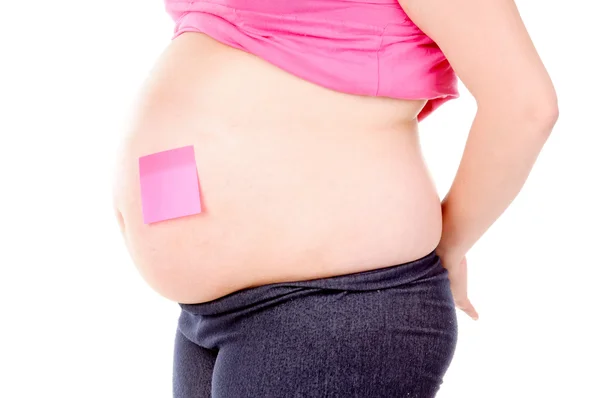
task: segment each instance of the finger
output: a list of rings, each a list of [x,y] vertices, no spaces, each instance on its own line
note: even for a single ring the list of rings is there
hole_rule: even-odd
[[[478,313],[475,309],[473,305],[470,301],[469,299],[465,299],[458,305],[457,305],[459,309],[466,313],[468,315],[474,320],[477,320],[479,317]]]

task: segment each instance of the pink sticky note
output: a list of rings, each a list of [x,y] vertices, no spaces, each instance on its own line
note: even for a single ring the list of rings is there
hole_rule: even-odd
[[[139,164],[142,204],[144,223],[148,224],[165,220],[197,214],[201,212],[200,192],[193,145],[156,153],[140,157]]]

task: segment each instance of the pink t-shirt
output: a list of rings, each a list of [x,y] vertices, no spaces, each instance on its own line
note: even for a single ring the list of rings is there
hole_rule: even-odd
[[[445,56],[436,44],[411,21],[396,0],[205,0],[199,1],[165,0],[167,10],[176,22],[174,38],[185,32],[202,32],[225,44],[253,54],[296,76],[330,89],[350,94],[387,97],[403,99],[427,99],[427,104],[418,117],[420,121],[446,101],[458,97],[457,78]]]

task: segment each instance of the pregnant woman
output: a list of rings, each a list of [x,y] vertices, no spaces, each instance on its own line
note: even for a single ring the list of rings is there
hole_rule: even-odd
[[[115,189],[115,207],[128,248],[141,275],[156,292],[182,307],[175,338],[173,389],[175,398],[344,397],[434,397],[453,356],[457,337],[456,306],[476,320],[477,314],[467,297],[466,253],[515,198],[526,179],[558,116],[554,87],[511,0],[202,0],[166,0],[166,7],[176,24],[174,39],[161,56],[146,83],[121,153]],[[454,183],[441,201],[420,152],[418,125],[446,101],[456,98],[458,77],[477,100],[477,111]],[[140,170],[144,157],[183,147],[191,148],[201,212],[150,223],[144,217],[146,196]],[[153,188],[168,201],[182,194],[173,179]]]

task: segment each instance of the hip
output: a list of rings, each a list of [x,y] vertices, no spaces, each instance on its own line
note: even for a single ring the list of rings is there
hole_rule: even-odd
[[[368,397],[401,396],[434,397],[452,360],[457,340],[457,321],[447,274],[434,252],[413,262],[370,271],[308,281],[272,284],[243,290],[210,302],[190,305],[183,303],[177,331],[175,381],[179,391],[194,387],[213,392],[213,396],[233,397],[244,396]],[[198,359],[190,360],[190,353],[200,349],[220,364],[211,370],[211,377],[198,378]],[[231,377],[244,373],[244,378]],[[286,375],[274,379],[273,374]],[[201,396],[190,393],[182,396]]]

